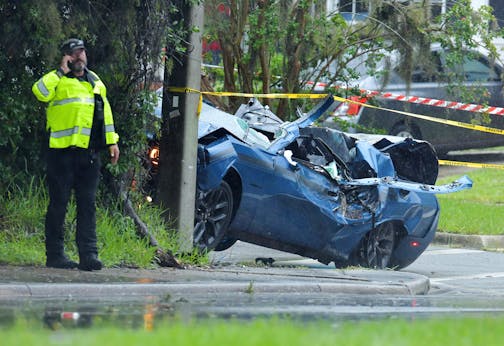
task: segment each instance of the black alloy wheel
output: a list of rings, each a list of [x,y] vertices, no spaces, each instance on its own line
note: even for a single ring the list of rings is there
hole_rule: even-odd
[[[361,254],[361,266],[377,269],[383,269],[389,267],[396,241],[396,232],[392,223],[387,223],[381,225],[376,229],[369,232],[364,239],[360,254]]]
[[[195,223],[193,237],[193,243],[195,248],[202,252],[208,252],[216,248],[224,237],[226,233],[231,220],[233,208],[233,196],[230,186],[223,180],[218,188],[205,192],[201,191],[197,191],[195,211]]]

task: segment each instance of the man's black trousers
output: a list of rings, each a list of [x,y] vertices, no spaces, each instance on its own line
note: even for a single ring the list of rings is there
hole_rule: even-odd
[[[56,258],[64,255],[64,222],[68,204],[72,191],[74,189],[77,209],[77,217],[76,240],[80,258],[93,254],[97,255],[96,222],[96,209],[95,202],[101,164],[99,154],[92,149],[66,148],[64,149],[49,149],[47,159],[47,178],[50,200],[46,216],[45,224],[46,252],[47,258]]]

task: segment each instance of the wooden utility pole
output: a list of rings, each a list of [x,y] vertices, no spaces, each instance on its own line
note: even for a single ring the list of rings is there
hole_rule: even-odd
[[[203,26],[203,5],[189,0],[178,1],[180,11],[174,20],[185,22],[185,31],[188,32],[186,52],[180,53],[174,52],[172,56],[168,56],[165,64],[162,115],[162,124],[160,150],[160,166],[158,186],[158,199],[166,210],[165,218],[170,221],[174,221],[179,234],[180,251],[187,252],[192,250],[194,222],[195,200],[196,189],[198,110],[199,93],[174,91],[173,87],[179,87],[200,90],[201,62],[201,55],[202,47],[201,34]],[[201,30],[193,31],[194,26]]]

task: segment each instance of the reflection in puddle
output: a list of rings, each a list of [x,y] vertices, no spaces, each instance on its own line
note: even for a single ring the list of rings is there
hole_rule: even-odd
[[[238,319],[245,320],[276,317],[294,319],[302,321],[326,320],[333,321],[402,318],[411,320],[436,316],[449,316],[499,314],[504,314],[504,297],[494,297],[440,296],[407,296],[399,297],[325,294],[246,294],[242,293],[216,296],[192,296],[185,298],[181,296],[149,297],[133,297],[128,301],[121,297],[115,300],[104,300],[96,299],[78,300],[74,299],[50,300],[23,299],[16,301],[0,301],[0,329],[15,325],[17,320],[22,319],[38,325],[42,322],[45,327],[52,330],[79,328],[97,328],[111,326],[139,330],[153,331],[159,326],[176,322],[189,323],[195,320],[212,319]]]
[[[153,329],[154,324],[155,306],[154,304],[147,304],[145,313],[143,315],[144,325],[144,329],[148,331],[152,331]]]
[[[43,315],[42,319],[45,326],[52,330],[58,330],[62,328],[83,328],[109,326],[110,325],[135,329],[143,329],[151,332],[154,328],[156,318],[163,320],[174,316],[156,316],[158,309],[157,304],[148,304],[144,306],[144,312],[140,311],[142,307],[134,308],[129,307],[125,309],[119,308],[112,308],[108,307],[102,310],[92,310],[83,308],[79,311],[63,311],[52,308],[47,308]]]
[[[43,319],[44,325],[53,330],[57,330],[63,327],[69,328],[70,327],[77,327],[86,328],[91,326],[92,322],[92,314],[85,312],[74,312],[62,311],[54,310],[49,308],[44,312]]]

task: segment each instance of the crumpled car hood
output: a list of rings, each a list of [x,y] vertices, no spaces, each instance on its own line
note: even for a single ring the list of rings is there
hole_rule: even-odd
[[[198,139],[202,138],[220,129],[224,129],[238,139],[251,145],[266,148],[270,146],[270,141],[266,136],[250,127],[248,123],[244,120],[229,114],[218,109],[203,103],[199,121],[198,124]]]
[[[272,152],[276,152],[283,148],[289,144],[296,138],[299,136],[299,130],[306,127],[310,126],[324,114],[329,110],[335,106],[335,102],[333,96],[330,94],[322,101],[305,115],[296,120],[297,121],[283,123],[280,127],[279,133],[279,137],[274,141],[268,151]]]

